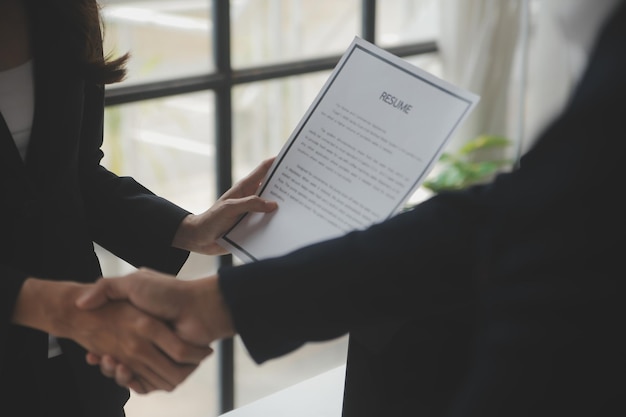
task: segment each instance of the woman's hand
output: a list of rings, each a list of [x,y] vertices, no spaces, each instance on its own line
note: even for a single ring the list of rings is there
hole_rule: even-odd
[[[264,161],[249,174],[221,196],[211,208],[199,215],[190,215],[185,218],[178,229],[171,246],[207,255],[220,255],[228,252],[216,243],[217,239],[227,232],[245,212],[259,212],[268,213],[274,211],[277,207],[277,203],[263,199],[255,194],[261,182],[270,168],[274,158],[270,158]]]

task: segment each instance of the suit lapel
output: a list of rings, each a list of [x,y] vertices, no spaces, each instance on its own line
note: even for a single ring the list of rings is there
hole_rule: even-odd
[[[8,127],[1,113],[0,116],[0,190],[2,200],[3,208],[7,208],[15,204],[19,205],[28,193],[32,185],[28,179],[24,164]]]
[[[19,172],[23,172],[23,163],[19,152],[8,127],[1,113],[0,114],[0,169],[10,172],[16,173]]]

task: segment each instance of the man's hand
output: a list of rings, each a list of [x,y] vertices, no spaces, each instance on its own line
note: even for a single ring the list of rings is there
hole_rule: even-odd
[[[213,352],[209,346],[197,346],[186,343],[179,339],[166,324],[143,312],[126,302],[117,301],[109,303],[99,309],[77,313],[72,326],[75,326],[69,334],[77,342],[89,351],[99,356],[106,355],[124,364],[137,376],[134,390],[139,393],[145,393],[156,390],[171,391],[188,377],[205,357]]]
[[[230,314],[220,292],[216,275],[201,279],[186,281],[177,280],[171,276],[147,269],[141,269],[123,277],[101,279],[93,285],[77,300],[76,304],[79,308],[92,311],[97,311],[118,300],[127,300],[138,308],[169,323],[179,338],[194,345],[207,346],[215,340],[232,337],[235,333]],[[119,385],[129,386],[137,392],[137,381],[142,379],[131,365],[118,358],[102,355],[95,351],[86,357],[88,362],[95,365],[99,364],[103,373],[107,376],[115,378]],[[175,360],[185,362],[193,361],[194,357],[186,357],[187,352],[170,352],[166,346],[162,350],[169,355],[177,355]]]
[[[241,216],[247,212],[261,212],[268,213],[274,211],[277,207],[276,202],[269,201],[261,198],[255,194],[261,182],[270,168],[274,158],[270,158],[264,161],[247,176],[238,182],[230,189],[221,196],[211,208],[199,215],[190,215],[185,218],[178,229],[173,241],[172,246],[198,253],[209,255],[215,255],[226,254],[226,250],[217,244],[216,240],[229,230]]]

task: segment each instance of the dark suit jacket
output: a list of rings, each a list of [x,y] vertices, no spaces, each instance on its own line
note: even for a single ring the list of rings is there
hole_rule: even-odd
[[[585,416],[626,415],[626,374],[624,332],[626,227],[624,198],[626,143],[624,102],[626,95],[626,11],[623,1],[601,34],[587,70],[567,109],[545,130],[535,147],[521,160],[521,169],[498,176],[492,183],[457,192],[442,193],[412,209],[368,229],[298,250],[287,256],[220,270],[220,283],[236,327],[251,356],[259,363],[285,354],[310,341],[327,340],[350,332],[344,411],[344,417],[391,416]]]
[[[11,325],[10,319],[16,298],[25,278],[31,276],[55,280],[93,281],[102,274],[92,245],[94,241],[136,266],[147,266],[175,274],[187,258],[188,253],[170,247],[173,236],[182,219],[188,212],[154,195],[132,179],[118,177],[100,166],[103,120],[104,94],[103,87],[84,81],[78,74],[75,67],[77,38],[48,7],[47,2],[33,2],[31,9],[35,80],[35,113],[31,139],[25,164],[21,159],[4,120],[0,117],[0,274],[0,403],[4,409],[24,411],[21,415],[39,416],[41,403],[36,390],[47,388],[38,386],[38,369],[47,357],[47,337],[44,333]],[[107,416],[118,415],[129,393],[100,375],[98,369],[85,364],[83,349],[63,339],[63,348],[72,363],[71,371],[78,377],[81,392],[76,392],[76,400],[85,404],[91,416]]]

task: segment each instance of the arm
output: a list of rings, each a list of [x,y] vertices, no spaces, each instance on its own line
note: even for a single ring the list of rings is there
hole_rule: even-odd
[[[318,340],[341,334],[362,323],[388,317],[417,317],[471,302],[472,290],[521,282],[550,281],[564,285],[578,277],[612,277],[620,270],[625,235],[623,218],[624,208],[619,192],[623,187],[622,159],[624,154],[622,101],[626,85],[623,77],[624,55],[618,53],[621,42],[611,42],[601,58],[594,56],[594,64],[583,80],[568,109],[546,131],[533,150],[522,159],[520,170],[499,176],[492,184],[459,192],[442,194],[401,215],[366,230],[308,247],[286,256],[221,270],[218,282],[233,323],[254,359],[259,362],[295,349],[306,340]],[[593,195],[584,195],[584,190],[593,190]]]
[[[311,340],[322,340],[343,334],[362,324],[388,318],[422,318],[472,303],[476,286],[540,279],[548,273],[567,282],[567,278],[585,270],[601,270],[606,273],[619,268],[623,228],[614,219],[621,219],[623,206],[613,198],[622,178],[615,173],[623,153],[624,141],[610,142],[621,128],[619,109],[610,101],[566,114],[546,134],[543,140],[522,162],[522,170],[499,176],[492,184],[458,192],[441,194],[409,211],[368,229],[304,248],[285,256],[220,270],[218,282],[231,321],[254,359],[259,362],[284,354]],[[579,191],[594,188],[611,204],[599,204]],[[143,308],[136,291],[126,288],[136,296],[125,295]],[[199,314],[211,302],[207,298],[204,305],[193,303]],[[616,151],[605,155],[608,145]],[[587,146],[590,139],[594,140],[595,147]],[[168,320],[179,320],[174,314]]]
[[[169,275],[147,269],[141,269],[122,277],[101,279],[90,286],[76,301],[76,306],[81,309],[93,310],[106,305],[110,301],[126,300],[143,310],[170,323],[175,332],[180,338],[196,345],[208,345],[217,340],[233,336],[235,332],[229,310],[223,298],[217,275],[193,280],[175,280]]]
[[[78,160],[80,189],[91,237],[95,242],[136,267],[147,266],[174,274],[178,272],[189,255],[187,251],[172,247],[173,238],[180,224],[191,213],[154,194],[132,178],[114,174],[101,165],[103,154],[101,148],[103,141],[104,91],[100,86],[89,84],[84,87],[84,109]]]
[[[135,373],[141,376],[144,390],[164,389],[170,391],[193,371],[199,362],[211,352],[210,348],[185,344],[168,329],[166,325],[126,303],[109,303],[101,309],[90,311],[82,311],[76,308],[74,301],[86,289],[85,285],[69,282],[50,281],[33,278],[27,278],[24,283],[17,299],[12,318],[13,324],[29,327],[56,335],[60,337],[73,339],[87,349],[100,354],[107,354],[125,363]],[[162,352],[168,352],[168,357]]]
[[[181,267],[189,251],[210,255],[216,255],[226,253],[215,241],[246,211],[270,212],[276,209],[276,203],[267,201],[255,195],[259,185],[273,162],[273,158],[263,161],[259,166],[220,197],[214,205],[203,213],[195,215],[154,194],[130,177],[117,176],[100,165],[103,154],[101,150],[103,112],[103,90],[95,86],[87,86],[85,96],[85,118],[80,153],[81,186],[90,225],[95,241],[113,253],[137,267],[143,266],[173,274]]]
[[[341,276],[343,269],[339,259],[348,252],[335,250],[343,239],[323,243],[282,258],[254,263],[249,268],[244,266],[220,271],[220,275],[192,281],[175,281],[155,272],[143,270],[122,278],[100,280],[90,294],[78,301],[79,308],[97,308],[108,300],[127,299],[139,308],[170,321],[181,338],[209,344],[214,340],[233,336],[240,329],[255,360],[262,361],[257,349],[272,345],[274,357],[296,348],[307,340],[322,340],[338,336],[351,326],[366,322],[383,308],[389,308],[383,283],[390,274],[376,275],[381,263],[377,257],[363,258],[363,270],[370,268],[371,273],[359,275],[360,270],[347,256],[344,267],[352,272]],[[104,374],[116,377],[117,381],[134,389],[132,375],[111,363],[100,363]],[[241,299],[224,299],[223,288],[236,292],[233,286],[241,286]],[[415,299],[413,305],[419,306],[419,300],[426,299],[436,291],[423,284],[423,295]],[[255,347],[253,339],[264,332],[269,342]],[[232,285],[229,276],[221,276],[233,272],[241,272],[241,279]],[[244,316],[250,318],[256,307],[259,319],[246,324]],[[304,326],[297,337],[287,323],[294,323],[294,327]],[[339,311],[334,308],[344,305],[360,311]],[[359,302],[350,303],[371,291],[375,294]],[[390,245],[382,255],[392,254],[396,245]],[[241,328],[233,323],[231,310],[241,323]],[[362,291],[355,291],[357,284],[363,278],[364,285]],[[299,314],[313,303],[314,307],[307,312],[306,318]],[[345,238],[359,245],[360,239],[354,236]],[[405,234],[397,245],[402,246],[410,236]],[[300,263],[304,258],[309,260],[301,270]],[[292,307],[300,302],[304,306],[297,310]],[[351,300],[344,303],[340,299],[345,295]],[[99,358],[91,356],[92,363],[98,363]],[[325,267],[335,264],[336,272]],[[389,316],[400,313],[389,309]],[[442,281],[442,292],[448,291]],[[394,255],[399,259],[405,251]],[[256,324],[262,326],[257,330],[252,330]],[[375,277],[370,286],[369,277]],[[404,228],[404,222],[396,227]],[[311,250],[317,251],[311,258]],[[382,240],[380,246],[386,246]],[[453,288],[449,291],[461,291]],[[390,232],[397,232],[395,227]]]

